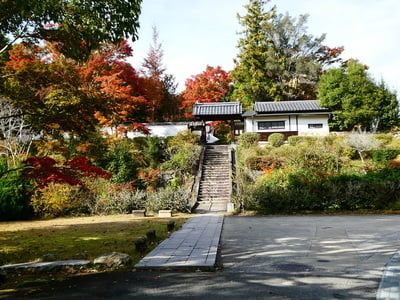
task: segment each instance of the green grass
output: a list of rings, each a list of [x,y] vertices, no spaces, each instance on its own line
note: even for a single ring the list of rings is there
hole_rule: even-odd
[[[87,259],[91,260],[103,254],[115,251],[129,254],[135,262],[140,259],[140,254],[135,251],[134,241],[139,237],[146,236],[146,232],[151,229],[156,229],[157,240],[150,246],[149,251],[168,236],[166,225],[170,219],[166,218],[134,218],[128,215],[122,215],[118,218],[98,217],[94,221],[93,217],[87,217],[88,223],[74,224],[73,218],[69,219],[59,219],[64,220],[58,223],[57,219],[38,227],[31,228],[33,222],[26,223],[25,226],[17,227],[18,222],[9,222],[7,227],[0,227],[0,238],[2,246],[0,249],[0,262],[3,264],[11,264],[25,262],[39,261],[43,255],[49,254],[53,254],[57,260],[76,259]],[[178,228],[187,220],[183,217],[172,218],[177,224],[176,228]],[[11,229],[14,227],[18,228],[15,230]]]
[[[175,229],[179,229],[189,216],[183,215],[171,218],[135,218],[129,215],[84,217],[79,218],[57,219],[45,221],[21,222],[14,222],[0,223],[0,264],[12,264],[26,262],[40,261],[43,255],[53,254],[57,260],[78,259],[86,259],[91,260],[103,254],[116,251],[128,254],[132,257],[132,268],[145,254],[140,254],[135,249],[134,241],[140,237],[146,236],[146,232],[152,229],[156,230],[156,241],[148,245],[147,254],[169,235],[166,225],[169,220],[174,220],[176,224]],[[7,274],[7,281],[1,286],[0,295],[7,290],[9,291],[34,284],[62,278],[82,272],[86,272],[94,270],[71,270],[53,274]]]

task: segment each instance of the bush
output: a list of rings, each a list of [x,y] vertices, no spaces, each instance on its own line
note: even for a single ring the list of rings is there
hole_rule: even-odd
[[[111,191],[96,199],[97,201],[93,202],[90,208],[90,213],[98,215],[103,214],[127,214],[132,212],[132,210],[145,209],[146,207],[146,192],[139,190],[115,190]]]
[[[386,133],[384,134],[375,134],[374,137],[379,141],[381,145],[389,145],[393,140],[393,135],[390,133]]]
[[[87,209],[82,202],[82,191],[80,186],[72,186],[68,184],[56,183],[49,183],[47,186],[40,190],[36,190],[31,200],[31,204],[36,215],[42,217],[56,217],[76,215],[87,213]]]
[[[124,140],[119,140],[110,145],[109,149],[102,164],[103,167],[112,174],[111,180],[115,183],[120,184],[124,184],[128,182],[133,181],[137,179],[138,172],[138,168],[143,165],[145,160],[142,154],[137,152],[133,146],[133,142],[131,140],[123,139]]]
[[[313,144],[317,139],[317,137],[309,136],[289,136],[288,139],[288,144],[291,146],[295,146],[301,143],[304,143],[308,145]]]
[[[73,186],[66,184],[62,184],[52,183],[40,190],[38,190],[32,198],[32,206],[36,214],[41,217],[54,217],[83,215],[119,214],[130,213],[133,209],[146,209],[146,193],[143,191],[130,189],[126,187],[117,187],[109,181],[102,178],[84,178],[85,186]]]
[[[238,146],[244,148],[249,148],[257,145],[260,139],[260,135],[258,133],[254,132],[249,132],[241,134],[238,138]]]
[[[186,179],[197,172],[197,168],[201,152],[202,147],[198,145],[186,144],[179,146],[170,147],[169,149],[170,159],[165,162],[161,165],[161,170],[165,172],[168,171],[172,173],[173,177],[181,183],[185,183],[187,181]]]
[[[273,134],[269,135],[268,140],[269,144],[274,147],[279,147],[283,145],[285,141],[285,135],[281,133],[271,133]]]
[[[146,208],[151,211],[156,212],[160,210],[168,209],[173,211],[184,212],[190,212],[189,202],[191,195],[189,191],[183,188],[176,190],[169,188],[162,188],[152,193],[148,194]]]
[[[271,156],[250,156],[245,159],[245,165],[252,170],[256,170],[261,171],[265,169],[272,168],[280,167],[284,164],[283,160],[277,157]]]
[[[6,173],[8,171],[6,159],[0,159],[0,221],[21,220],[29,218],[31,216],[32,212],[29,202],[31,194],[32,186],[30,182],[23,179],[20,171],[14,171]]]
[[[372,155],[373,161],[376,164],[383,164],[387,163],[391,160],[396,158],[399,154],[400,156],[400,149],[387,149],[385,150],[377,150],[373,151]]]
[[[388,209],[400,200],[400,167],[389,167],[378,171],[368,173],[365,175],[346,174],[335,176],[331,176],[315,172],[283,170],[279,170],[271,174],[267,177],[260,178],[254,186],[250,195],[246,195],[245,199],[251,199],[250,205],[244,204],[252,207],[261,213],[295,213],[307,211],[348,211],[365,209],[372,210]]]
[[[192,132],[189,130],[185,130],[184,131],[180,131],[177,135],[173,137],[168,139],[168,145],[169,147],[176,146],[180,146],[184,144],[190,144],[194,145],[199,143],[199,137],[196,133]]]

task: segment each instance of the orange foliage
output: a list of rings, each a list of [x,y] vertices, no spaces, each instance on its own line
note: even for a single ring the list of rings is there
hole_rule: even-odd
[[[225,71],[219,66],[215,67],[207,66],[205,71],[186,80],[186,88],[183,94],[183,99],[181,107],[186,111],[185,115],[190,118],[191,114],[191,110],[193,105],[197,102],[221,102],[230,90],[232,81],[231,77],[229,73]]]

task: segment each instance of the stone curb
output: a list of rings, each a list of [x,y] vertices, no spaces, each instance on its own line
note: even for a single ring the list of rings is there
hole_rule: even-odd
[[[67,260],[63,261],[41,262],[21,263],[17,264],[7,265],[0,266],[0,273],[7,273],[15,271],[38,272],[43,272],[56,271],[66,267],[80,267],[87,266],[91,264],[91,262],[87,260]]]

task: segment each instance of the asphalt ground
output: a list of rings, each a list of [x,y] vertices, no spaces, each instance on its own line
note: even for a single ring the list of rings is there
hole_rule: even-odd
[[[375,299],[386,266],[400,248],[400,216],[392,215],[373,215],[353,216],[281,216],[247,217],[231,216],[225,217],[221,238],[219,262],[223,267],[215,272],[160,271],[156,270],[121,272],[106,274],[87,275],[51,285],[25,295],[21,294],[11,299],[245,299]],[[400,277],[396,273],[397,277],[391,284],[399,286]],[[391,295],[388,299],[396,299],[397,295]]]

